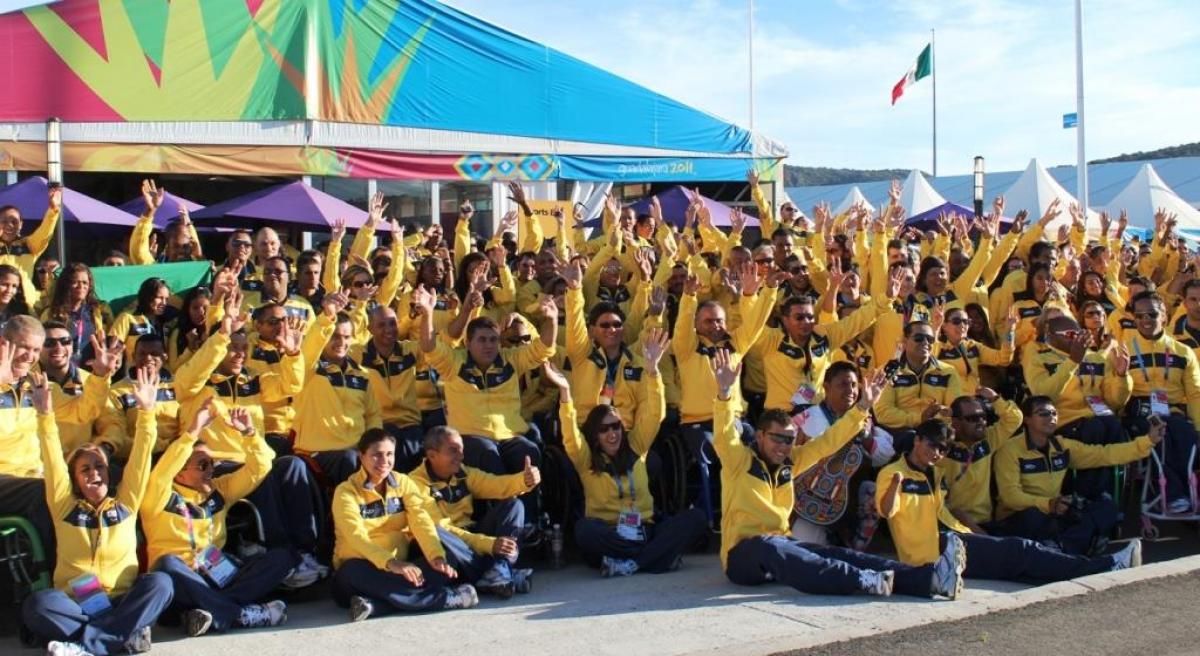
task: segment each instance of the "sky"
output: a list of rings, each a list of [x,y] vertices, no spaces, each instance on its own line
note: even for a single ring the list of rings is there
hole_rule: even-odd
[[[936,30],[935,67],[938,95],[938,173],[967,173],[975,155],[983,155],[991,171],[1022,169],[1033,156],[1047,166],[1076,162],[1076,130],[1062,129],[1062,114],[1075,111],[1074,2],[1065,0],[755,0],[755,129],[787,146],[793,165],[931,170],[932,80],[923,79],[892,107],[889,94]],[[446,0],[450,5],[748,128],[748,0]],[[1084,0],[1087,157],[1091,159],[1200,141],[1200,3],[1193,0]],[[40,3],[35,0],[0,0],[0,11]]]
[[[992,171],[1022,169],[1033,156],[1048,166],[1076,162],[1076,130],[1062,129],[1062,114],[1075,111],[1074,3],[1068,0],[759,0],[755,1],[755,130],[787,145],[790,164],[858,168],[931,168],[932,82],[926,77],[891,107],[890,90],[914,62],[935,28],[939,174],[969,173],[975,155],[983,155]],[[748,126],[748,0],[606,0],[602,2],[551,0],[447,0],[453,6],[743,126]],[[1084,0],[1085,116],[1088,160],[1200,140],[1200,3],[1192,0]]]

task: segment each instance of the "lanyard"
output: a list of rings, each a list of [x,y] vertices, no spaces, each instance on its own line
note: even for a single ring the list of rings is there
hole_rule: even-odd
[[[627,473],[626,477],[629,483],[629,488],[631,499],[631,508],[636,508],[636,488],[634,478],[634,471],[632,466]],[[618,498],[623,500],[622,476],[618,474],[613,476],[614,477],[618,491]]]
[[[1133,340],[1134,352],[1138,359],[1139,367],[1143,375],[1145,382],[1149,385],[1151,382],[1147,367],[1140,347],[1138,338],[1136,336]],[[1169,369],[1171,365],[1171,356],[1164,345],[1164,350],[1163,383],[1162,388],[1165,391],[1166,386],[1169,381]],[[1152,358],[1153,352],[1150,353]]]
[[[198,560],[199,556],[194,528],[194,522],[191,514],[186,502],[180,494],[177,507],[184,518],[187,527],[190,546],[193,556],[194,562]],[[210,517],[208,529],[209,545],[212,545],[214,541],[213,530],[213,518]]]

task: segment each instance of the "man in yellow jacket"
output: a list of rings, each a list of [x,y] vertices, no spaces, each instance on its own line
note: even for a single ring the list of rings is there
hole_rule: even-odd
[[[421,462],[423,447],[422,415],[418,403],[417,384],[418,366],[424,362],[424,355],[417,340],[399,340],[398,321],[395,311],[386,305],[380,305],[368,311],[368,327],[371,337],[364,346],[353,349],[354,357],[366,369],[372,391],[380,407],[383,426],[397,441],[397,467],[404,472]]]
[[[875,408],[876,418],[885,429],[894,436],[896,452],[901,453],[911,448],[915,427],[923,421],[948,414],[950,402],[962,395],[962,384],[956,368],[939,361],[932,355],[937,336],[928,322],[913,320],[904,325],[903,352],[899,359],[889,364],[889,369],[893,370],[891,388],[884,392]]]
[[[27,303],[32,307],[40,295],[35,288],[33,281],[33,274],[36,261],[48,248],[62,214],[62,186],[50,186],[48,208],[41,222],[33,232],[25,237],[20,236],[23,224],[19,209],[11,205],[0,207],[0,264],[9,264],[17,268],[21,273],[21,283]]]
[[[789,519],[795,502],[793,472],[802,472],[821,459],[832,455],[868,425],[870,409],[887,383],[880,371],[867,381],[854,408],[841,417],[820,439],[797,445],[797,431],[787,413],[768,409],[759,420],[753,445],[743,444],[731,407],[732,389],[740,372],[731,364],[729,355],[722,351],[713,356],[715,378],[718,386],[714,446],[722,462],[722,508],[721,559],[727,577],[736,584],[749,586],[775,581],[812,594],[868,594],[889,597],[893,592],[922,597],[937,595],[953,598],[961,588],[961,574],[966,561],[958,539],[948,541],[947,549],[932,565],[912,566],[880,557],[843,548],[801,543],[788,535]]]
[[[146,536],[148,567],[167,573],[174,585],[176,606],[182,610],[185,630],[192,637],[233,627],[255,627],[276,626],[286,621],[286,604],[280,599],[258,604],[258,600],[275,590],[301,559],[288,549],[272,549],[252,559],[235,560],[223,551],[226,539],[226,515],[231,506],[255,489],[270,473],[272,451],[256,432],[246,410],[237,408],[230,410],[228,420],[243,436],[247,465],[226,476],[214,477],[216,454],[197,437],[210,426],[215,417],[210,401],[196,413],[188,429],[168,447],[153,469],[140,515]]]
[[[14,515],[26,518],[33,524],[47,553],[53,553],[54,537],[53,525],[46,503],[46,493],[43,481],[43,465],[40,455],[36,413],[33,408],[29,373],[38,360],[45,338],[45,332],[40,322],[28,315],[17,315],[3,325],[3,339],[0,343],[0,515]]]
[[[1116,504],[1108,496],[1091,501],[1075,495],[1062,495],[1062,485],[1068,469],[1083,469],[1122,464],[1146,457],[1154,446],[1163,441],[1165,430],[1155,429],[1131,442],[1101,446],[1090,445],[1055,435],[1058,424],[1058,412],[1050,398],[1043,396],[1032,396],[1024,402],[1025,435],[1010,440],[999,449],[994,458],[993,468],[998,495],[994,533],[1058,544],[1065,553],[1080,554],[1102,553],[1107,544],[1107,535],[1117,523],[1118,514]]]
[[[965,577],[1001,580],[1030,580],[1045,582],[1065,580],[1079,576],[1140,566],[1141,562],[1141,543],[1136,539],[1118,553],[1092,558],[1066,554],[1032,540],[1013,537],[995,537],[974,530],[961,523],[946,504],[949,473],[937,465],[952,447],[950,427],[940,419],[930,419],[917,427],[913,449],[880,471],[877,480],[877,504],[881,516],[887,519],[900,560],[913,566],[936,562],[939,557],[942,542],[960,541],[966,555]]]

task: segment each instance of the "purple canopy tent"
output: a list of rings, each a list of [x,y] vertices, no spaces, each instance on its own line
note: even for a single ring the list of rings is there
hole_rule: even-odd
[[[156,228],[164,228],[172,220],[176,219],[180,213],[180,206],[186,207],[190,214],[204,208],[204,206],[189,200],[167,192],[163,198],[163,202],[155,213],[153,223]],[[145,202],[140,196],[118,206],[122,210],[139,217],[145,210]]]
[[[366,221],[367,213],[331,195],[297,181],[271,187],[208,206],[194,214],[192,218],[200,225],[235,227],[252,227],[262,223],[289,224],[302,229],[320,231],[328,231],[337,219],[345,219],[348,228],[360,228]],[[388,230],[387,223],[381,223],[376,229]]]
[[[943,213],[952,219],[956,216],[964,216],[969,226],[975,222],[975,214],[973,209],[951,202],[947,202],[906,219],[905,225],[924,231],[938,229],[937,220]],[[1011,227],[1013,219],[1006,217],[1001,217],[1000,233],[1007,232]]]
[[[64,187],[62,203],[64,227],[69,236],[94,237],[121,235],[128,235],[129,230],[138,220],[136,216],[68,188]],[[47,178],[34,176],[0,189],[0,206],[15,205],[25,223],[40,223],[49,206]]]
[[[692,195],[682,186],[674,186],[655,195],[659,200],[662,209],[664,220],[675,226],[682,226],[685,219],[686,210],[691,201]],[[714,226],[725,227],[731,226],[731,208],[715,200],[701,196],[710,212]],[[650,199],[646,198],[632,205],[633,210],[638,214],[648,214],[650,207]],[[746,226],[759,226],[758,219],[746,213]],[[583,224],[586,227],[600,227],[603,219],[599,217]]]

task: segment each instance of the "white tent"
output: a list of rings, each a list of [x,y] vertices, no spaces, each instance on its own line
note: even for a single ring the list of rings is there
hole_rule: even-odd
[[[1194,208],[1181,198],[1164,183],[1151,164],[1145,163],[1134,177],[1104,208],[1115,221],[1122,209],[1127,211],[1130,226],[1150,230],[1154,229],[1154,214],[1158,208],[1163,208],[1170,214],[1176,214],[1178,221],[1178,229],[1200,229],[1200,210]]]
[[[900,204],[905,209],[907,217],[912,217],[944,204],[947,202],[928,182],[919,170],[913,169],[903,183],[900,196]]]
[[[859,204],[863,205],[870,212],[874,214],[876,209],[864,196],[858,186],[854,185],[850,190],[842,201],[838,205],[833,212],[834,216],[842,214],[850,210],[854,205]]]
[[[1070,205],[1078,201],[1060,185],[1034,157],[1025,170],[1004,193],[1006,213],[1014,217],[1022,208],[1028,212],[1030,224],[1037,221],[1044,213],[1053,200],[1059,199],[1059,207],[1061,214],[1046,226],[1046,235],[1053,236],[1060,225],[1070,225],[1071,219],[1069,212]],[[1094,227],[1098,217],[1096,211],[1088,210],[1088,221]]]

